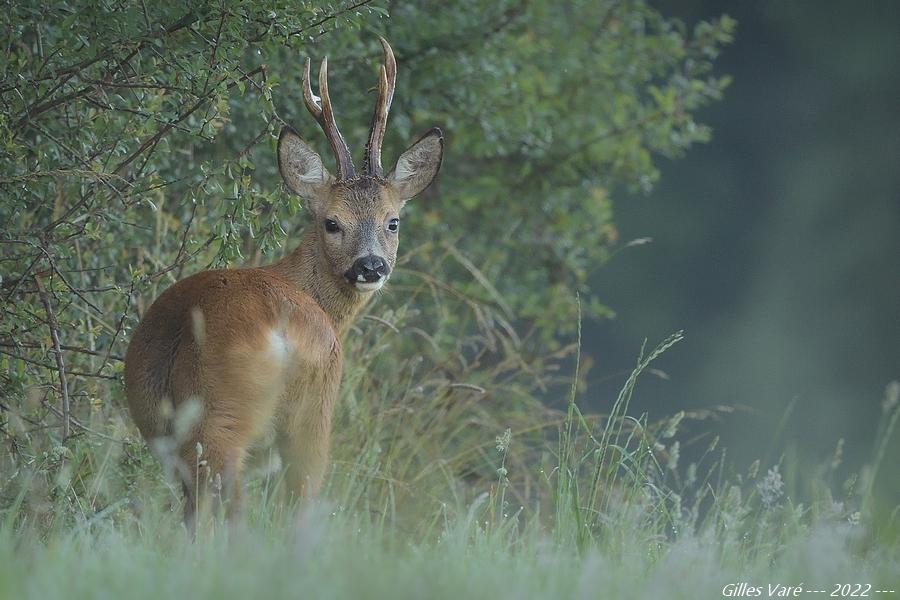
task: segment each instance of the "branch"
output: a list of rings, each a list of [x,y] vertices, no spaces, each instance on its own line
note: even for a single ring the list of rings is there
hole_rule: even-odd
[[[115,438],[94,430],[86,426],[73,416],[69,417],[71,423],[73,424],[79,429],[85,432],[102,438],[111,441],[119,443],[124,443],[124,440]],[[46,400],[42,403],[46,408],[61,418],[63,417],[57,408],[46,402]]]
[[[124,360],[121,356],[111,354],[107,356],[106,353],[77,346],[63,344],[59,345],[62,350],[95,356],[103,356],[122,363]],[[43,344],[24,342],[10,342],[0,341],[0,347],[13,348],[44,349]]]
[[[320,26],[329,21],[334,19],[343,14],[351,12],[370,3],[373,0],[361,0],[348,7],[329,14],[319,20],[292,32],[288,33],[287,37],[291,37],[299,35],[309,30]]]
[[[121,161],[113,171],[114,174],[118,174],[145,151],[155,144],[173,128],[186,119],[202,106],[206,104],[215,94],[218,88],[218,83],[210,89],[207,93],[200,97],[191,107],[187,109],[175,118],[167,123],[155,134],[146,140],[130,155]],[[250,79],[257,74],[266,70],[266,65],[261,65],[240,78],[230,83],[227,87],[230,89],[245,79]]]
[[[48,295],[42,284],[39,276],[35,276],[35,281],[39,290],[39,294],[47,315],[47,320],[50,331],[55,353],[57,370],[60,384],[61,402],[61,416],[63,423],[63,430],[62,437],[64,442],[71,435],[70,416],[70,402],[64,361],[58,333],[58,324]]]
[[[29,358],[3,349],[6,346],[0,346],[0,354],[5,355],[17,360],[50,370],[56,370],[53,365]],[[69,370],[67,374],[77,377],[93,378],[114,381],[118,381],[120,377],[113,375],[99,374]]]

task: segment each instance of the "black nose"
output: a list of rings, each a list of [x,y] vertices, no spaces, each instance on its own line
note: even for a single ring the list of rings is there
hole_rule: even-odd
[[[376,282],[387,274],[388,268],[384,260],[380,257],[372,255],[357,259],[354,263],[348,274],[348,279],[352,282],[362,281],[368,283]]]

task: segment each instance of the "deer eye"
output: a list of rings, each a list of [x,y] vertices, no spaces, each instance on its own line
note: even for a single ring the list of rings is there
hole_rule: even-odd
[[[331,233],[336,233],[340,231],[340,227],[337,222],[331,219],[325,219],[324,225],[326,232]]]
[[[393,232],[397,232],[399,228],[399,219],[395,218],[392,218],[388,223],[387,227],[389,231]]]

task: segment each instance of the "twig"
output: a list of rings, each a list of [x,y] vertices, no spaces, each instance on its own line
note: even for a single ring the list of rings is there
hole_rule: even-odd
[[[254,138],[240,151],[238,156],[242,157],[248,154],[259,142],[266,134],[270,132],[272,124],[275,119],[274,115],[273,117],[269,119],[264,127],[256,137]]]
[[[145,283],[158,278],[180,267],[185,263],[207,249],[218,237],[216,234],[212,234],[203,244],[203,245],[192,252],[183,255],[170,265],[163,268],[153,273],[142,275],[140,279],[140,283]]]
[[[291,37],[299,35],[309,30],[323,25],[327,22],[335,19],[343,14],[349,13],[370,3],[373,0],[362,0],[343,9],[335,11],[312,23],[300,29],[291,32],[287,34],[287,37]]]
[[[192,205],[191,215],[183,231],[180,247],[176,255],[175,261],[178,262],[185,252],[187,241],[190,230],[195,217],[197,207],[197,203],[195,201]],[[183,262],[178,268],[176,279],[180,279],[181,278]]]
[[[50,370],[56,369],[52,364],[46,363],[14,353],[4,349],[5,346],[0,346],[0,354],[5,355],[17,360]],[[67,370],[68,375],[78,377],[95,378],[115,381],[119,380],[118,376],[112,375],[98,374],[71,370]]]
[[[189,117],[212,98],[218,88],[217,84],[195,101],[193,105],[184,111],[179,115],[167,123],[155,134],[147,139],[133,152],[119,163],[113,171],[114,174],[118,174],[149,148],[154,145],[173,128]],[[265,64],[252,70],[242,77],[228,84],[229,90],[239,82],[251,78],[257,74],[265,71]],[[218,82],[223,84],[224,80]]]
[[[66,371],[62,351],[58,333],[58,324],[49,297],[40,280],[40,276],[35,276],[35,281],[39,290],[39,294],[47,315],[47,320],[50,331],[55,353],[57,369],[60,384],[62,421],[63,421],[63,430],[62,437],[64,442],[71,435],[70,420],[70,406]]]
[[[77,428],[85,432],[113,442],[121,443],[125,443],[125,440],[115,438],[94,430],[88,427],[71,415],[68,420]],[[53,413],[62,419],[62,416],[58,409],[44,400],[44,406]]]
[[[225,10],[222,10],[220,14],[220,18],[214,44],[212,46],[209,63],[210,72],[216,64],[216,54],[220,44],[223,27],[227,14]]]
[[[32,243],[27,242],[36,247],[43,253],[47,260],[51,270],[51,274],[57,275],[67,288],[71,292],[75,295],[98,314],[102,316],[103,312],[99,307],[89,300],[78,290],[71,285],[67,279],[57,267],[53,257],[42,241],[40,245],[36,245]],[[40,294],[40,285],[38,285],[39,289]]]
[[[95,375],[99,376],[101,371],[106,365],[112,355],[112,349],[120,333],[122,332],[125,320],[128,314],[134,292],[134,280],[132,280],[129,290],[127,298],[125,303],[125,307],[117,325],[116,330],[107,348],[103,361],[95,372]]]
[[[106,353],[102,353],[98,351],[76,346],[61,344],[60,347],[62,350],[95,356],[107,356]],[[42,345],[37,343],[19,342],[8,342],[0,341],[0,347],[15,348],[42,349]],[[121,362],[124,360],[121,356],[115,355],[108,355],[109,359]]]

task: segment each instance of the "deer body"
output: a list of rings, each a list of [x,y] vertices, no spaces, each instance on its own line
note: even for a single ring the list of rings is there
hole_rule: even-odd
[[[380,148],[396,75],[393,53],[383,38],[384,61],[363,174],[356,177],[348,149],[336,126],[327,89],[327,62],[323,60],[319,81],[321,105],[311,93],[308,59],[303,79],[304,102],[325,131],[337,162],[336,177],[327,172],[319,156],[291,128],[283,128],[278,145],[279,168],[287,188],[304,198],[315,219],[302,234],[297,248],[278,263],[258,268],[203,271],[173,284],[153,303],[134,332],[125,360],[125,388],[130,411],[142,435],[149,441],[173,437],[177,412],[194,398],[200,405],[199,417],[177,448],[178,470],[186,496],[185,520],[193,527],[194,509],[204,499],[208,482],[219,478],[223,497],[238,504],[241,471],[249,451],[268,432],[274,429],[289,493],[301,499],[315,494],[325,473],[332,416],[341,377],[341,335],[367,301],[387,281],[396,258],[400,209],[406,201],[429,185],[439,169],[443,145],[440,130],[432,130],[403,153],[387,177],[381,171]]]

